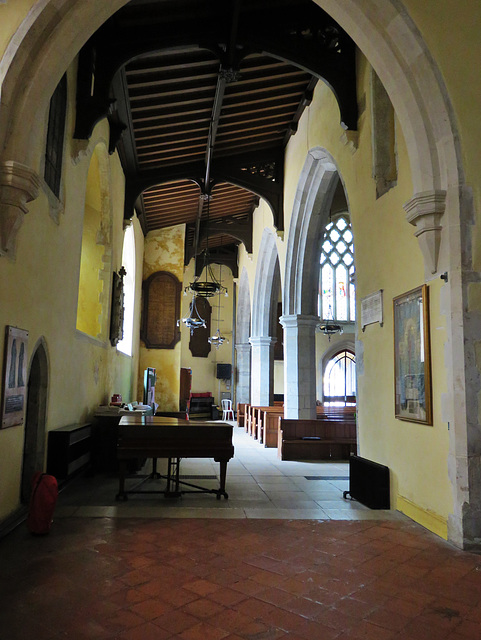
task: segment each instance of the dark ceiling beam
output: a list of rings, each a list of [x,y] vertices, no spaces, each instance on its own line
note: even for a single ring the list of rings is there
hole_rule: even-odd
[[[245,189],[266,200],[270,207],[273,215],[274,224],[278,230],[283,230],[283,167],[284,159],[283,152],[268,150],[263,152],[251,153],[231,157],[225,156],[218,160],[213,161],[211,175],[211,190],[216,184],[227,182]],[[128,219],[132,217],[136,201],[142,193],[151,187],[176,180],[191,180],[199,186],[199,196],[201,195],[204,177],[204,163],[200,161],[189,165],[181,165],[160,170],[146,170],[126,176],[126,189],[124,217]],[[213,196],[215,199],[215,187]]]
[[[238,67],[241,59],[250,53],[260,52],[291,63],[323,80],[332,88],[338,101],[343,125],[349,129],[357,130],[357,107],[355,61],[355,45],[347,35],[329,16],[312,2],[299,7],[298,11],[257,11],[253,9],[241,13],[236,28],[236,47],[231,46],[235,21],[231,22],[230,42],[226,43],[224,21],[208,14],[190,19],[186,15],[177,24],[168,21],[142,25],[142,28],[121,26],[115,15],[86,43],[79,55],[77,91],[77,116],[74,137],[87,139],[91,134],[96,122],[107,115],[112,102],[110,88],[116,72],[124,65],[137,56],[157,50],[176,46],[189,45],[210,50],[218,56],[222,67],[226,69]]]

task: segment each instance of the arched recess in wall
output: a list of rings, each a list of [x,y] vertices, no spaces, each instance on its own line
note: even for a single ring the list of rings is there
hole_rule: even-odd
[[[94,338],[105,339],[108,316],[108,305],[110,286],[111,240],[110,192],[109,183],[108,160],[107,151],[103,143],[96,146],[91,157],[87,178],[83,224],[76,327],[80,331]]]
[[[236,400],[240,403],[250,403],[251,350],[249,342],[251,321],[251,304],[248,275],[245,267],[240,275],[236,320]]]
[[[303,315],[310,316],[317,316],[319,272],[319,262],[321,251],[320,241],[329,218],[329,214],[339,178],[337,170],[331,155],[325,149],[315,148],[309,151],[298,184],[288,237],[283,300],[283,311],[285,316]]]
[[[35,472],[44,470],[46,435],[46,420],[49,374],[49,363],[45,340],[41,338],[35,346],[29,369],[27,388],[27,399],[21,488],[21,502],[27,505],[31,492],[31,481]]]

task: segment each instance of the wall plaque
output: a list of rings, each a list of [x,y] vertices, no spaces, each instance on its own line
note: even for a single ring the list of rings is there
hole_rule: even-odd
[[[25,408],[25,402],[27,382],[27,350],[28,332],[8,325],[6,329],[4,364],[4,384],[2,402],[2,419],[1,428],[16,426],[24,424]]]
[[[141,336],[147,348],[162,349],[173,349],[180,338],[180,330],[176,323],[180,316],[180,303],[181,283],[174,274],[164,271],[160,271],[153,274],[143,282],[143,306]]]
[[[366,325],[379,322],[382,327],[383,323],[383,290],[379,290],[361,299],[361,327],[364,332]]]

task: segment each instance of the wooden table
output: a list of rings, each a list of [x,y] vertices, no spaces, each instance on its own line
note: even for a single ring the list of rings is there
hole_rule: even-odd
[[[232,442],[232,426],[226,423],[198,420],[184,420],[172,417],[154,416],[129,416],[122,417],[119,424],[119,437],[117,447],[117,457],[119,461],[119,492],[116,500],[127,500],[127,493],[162,493],[166,496],[178,496],[188,491],[180,488],[180,484],[194,488],[193,492],[214,493],[219,500],[222,495],[227,499],[228,495],[225,490],[227,463],[234,455],[234,448]],[[134,459],[153,458],[153,476],[160,477],[156,470],[156,458],[168,458],[167,488],[163,491],[143,491],[136,489],[125,491],[125,482],[128,461]],[[180,458],[212,458],[220,464],[220,482],[219,489],[207,489],[179,480]]]

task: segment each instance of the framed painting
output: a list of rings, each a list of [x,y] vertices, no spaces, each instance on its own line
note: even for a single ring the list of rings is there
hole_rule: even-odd
[[[28,331],[7,325],[5,339],[4,366],[2,408],[2,417],[1,428],[5,428],[24,424],[27,379],[27,351]]]
[[[393,300],[394,337],[395,391],[395,417],[402,420],[432,425],[432,404],[430,348],[429,307],[427,284],[392,299]]]

